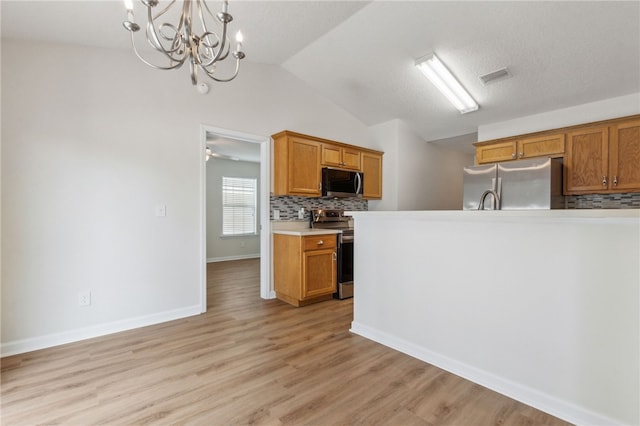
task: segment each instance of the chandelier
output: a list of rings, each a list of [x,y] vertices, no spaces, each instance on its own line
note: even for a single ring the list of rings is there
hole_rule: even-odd
[[[222,1],[222,11],[215,14],[211,12],[205,0],[165,1],[166,5],[159,5],[160,0],[140,0],[146,8],[146,42],[157,52],[154,56],[159,56],[160,64],[145,59],[137,47],[135,34],[142,28],[135,22],[133,0],[124,0],[128,19],[122,25],[131,33],[131,41],[135,54],[141,61],[155,69],[166,70],[179,69],[186,61],[189,65],[192,84],[197,85],[199,69],[216,82],[227,82],[233,80],[238,74],[240,61],[246,56],[242,51],[242,35],[239,30],[236,36],[236,48],[232,52],[226,26],[234,19],[228,12],[228,1]],[[235,70],[230,76],[221,77],[215,76],[218,63],[225,60],[230,53],[236,59]],[[166,21],[173,14],[176,20],[174,24]],[[220,36],[213,30],[218,28]],[[182,9],[177,8],[182,3]],[[180,14],[176,15],[177,10]]]

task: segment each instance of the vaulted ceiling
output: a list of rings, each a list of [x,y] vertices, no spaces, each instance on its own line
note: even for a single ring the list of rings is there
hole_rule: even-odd
[[[475,132],[480,125],[623,95],[640,92],[640,2],[525,1],[499,2],[471,1],[231,1],[228,10],[234,17],[233,27],[244,32],[246,60],[280,65],[369,126],[397,118],[404,120],[425,140],[436,140]],[[129,49],[129,37],[120,24],[126,16],[121,1],[2,1],[2,36],[73,43],[85,45]],[[415,59],[434,51],[481,105],[477,112],[460,115],[414,66]],[[483,85],[479,76],[507,66],[512,78]],[[208,1],[213,9],[219,10],[219,2]]]

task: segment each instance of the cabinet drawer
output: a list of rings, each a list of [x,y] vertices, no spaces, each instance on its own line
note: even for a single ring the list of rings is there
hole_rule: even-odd
[[[323,234],[325,235],[308,236],[304,237],[304,251],[320,249],[334,248],[338,245],[336,244],[337,239],[335,234]]]

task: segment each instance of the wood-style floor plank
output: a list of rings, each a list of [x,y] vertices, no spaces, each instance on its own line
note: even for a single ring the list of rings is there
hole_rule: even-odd
[[[259,296],[259,261],[254,259],[208,264],[208,312],[202,315],[2,359],[1,425],[61,424],[66,425],[180,424],[193,425],[427,425],[567,425],[558,419],[432,366],[349,332],[352,315],[352,300],[332,300],[300,308],[275,300],[262,300]]]

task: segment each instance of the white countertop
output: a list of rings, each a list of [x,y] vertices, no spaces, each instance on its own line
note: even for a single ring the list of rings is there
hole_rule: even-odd
[[[292,230],[282,229],[276,229],[272,230],[272,234],[278,234],[300,236],[320,235],[335,234],[339,234],[343,232],[341,230],[323,229],[315,229],[307,228],[305,229]]]
[[[562,209],[558,210],[485,210],[481,211],[469,210],[462,210],[448,211],[444,210],[434,211],[362,211],[344,212],[354,217],[356,226],[359,220],[394,221],[402,220],[425,221],[487,222],[549,222],[553,223],[564,222],[623,223],[635,223],[640,220],[640,209]]]

